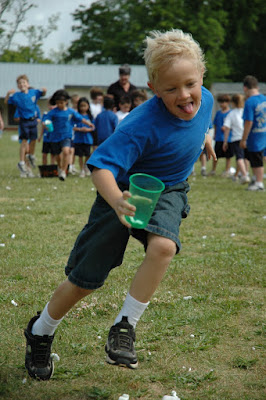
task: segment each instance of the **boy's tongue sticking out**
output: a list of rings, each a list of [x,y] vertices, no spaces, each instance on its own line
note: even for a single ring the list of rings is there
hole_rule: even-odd
[[[193,102],[190,102],[190,103],[183,105],[179,105],[179,109],[180,107],[182,111],[188,114],[192,114],[193,112]]]

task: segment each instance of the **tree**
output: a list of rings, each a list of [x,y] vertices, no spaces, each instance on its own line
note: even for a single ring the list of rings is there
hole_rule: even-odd
[[[89,53],[88,63],[120,64],[126,62],[132,64],[143,64],[143,41],[148,33],[156,27],[157,30],[167,30],[175,27],[186,31],[190,31],[201,44],[207,55],[209,80],[216,76],[223,77],[228,73],[228,69],[224,63],[225,55],[220,49],[225,37],[225,31],[220,21],[224,20],[225,14],[221,6],[217,8],[220,2],[216,1],[215,8],[210,7],[209,2],[186,0],[140,0],[133,2],[129,0],[102,0],[92,4],[87,10],[83,5],[73,14],[74,20],[80,22],[71,29],[80,34],[80,38],[74,41],[70,47],[68,59],[75,58],[82,58],[85,52]],[[223,68],[218,70],[212,60],[218,61]]]
[[[133,64],[143,64],[143,41],[148,32],[155,29],[160,30],[178,28],[187,32],[191,32],[195,40],[199,42],[205,53],[207,62],[207,71],[205,83],[208,87],[213,81],[240,80],[247,74],[257,75],[260,80],[266,80],[266,52],[264,51],[266,38],[266,5],[265,0],[254,0],[250,3],[246,0],[135,0],[100,0],[91,4],[89,8],[81,5],[73,14],[75,25],[71,28],[81,36],[69,47],[67,60],[76,59],[83,59],[84,53],[88,55],[87,59],[88,63],[110,64],[120,64],[126,62]]]
[[[9,27],[5,29],[1,27],[0,32],[0,37],[1,41],[0,50],[0,62],[23,62],[46,63],[52,61],[44,57],[42,47],[44,39],[49,36],[50,33],[57,29],[57,22],[59,18],[59,14],[54,14],[49,17],[46,26],[40,25],[31,25],[24,29],[19,29],[20,25],[25,19],[25,15],[31,8],[36,6],[28,2],[28,0],[3,0],[1,4],[0,18],[1,26]],[[23,41],[23,45],[14,45],[14,36],[18,33],[24,35],[26,41]],[[8,25],[4,17],[5,13],[11,10],[12,5],[12,11],[13,19]]]

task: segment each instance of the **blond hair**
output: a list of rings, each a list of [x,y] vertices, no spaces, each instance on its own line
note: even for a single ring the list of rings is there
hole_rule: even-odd
[[[173,29],[167,32],[151,31],[144,41],[146,45],[146,48],[144,52],[144,58],[150,82],[154,83],[157,79],[159,70],[168,66],[172,62],[178,58],[188,58],[195,61],[198,69],[203,74],[206,70],[205,61],[203,52],[198,43],[193,39],[191,34],[185,33],[181,30],[177,29]]]
[[[244,106],[244,96],[241,94],[235,94],[233,95],[231,100],[233,104],[234,104],[236,108],[243,108]]]
[[[18,76],[16,80],[16,81],[18,84],[19,80],[23,80],[22,79],[27,81],[29,84],[29,80],[27,76],[28,75],[23,74],[23,75]]]

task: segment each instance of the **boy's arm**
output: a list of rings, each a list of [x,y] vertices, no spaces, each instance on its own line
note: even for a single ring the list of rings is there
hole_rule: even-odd
[[[207,158],[210,160],[212,157],[214,161],[217,161],[217,159],[216,155],[212,146],[212,139],[210,135],[208,134],[206,134],[205,141],[205,146],[207,154]]]
[[[245,120],[244,125],[244,130],[242,138],[240,142],[240,146],[243,150],[244,149],[248,146],[246,145],[247,139],[252,128],[253,122],[254,121]]]
[[[47,92],[47,89],[45,88],[41,88],[42,94],[42,96],[45,96]]]
[[[6,104],[8,104],[8,100],[10,96],[10,95],[16,92],[15,89],[12,89],[8,91],[5,97],[4,102]]]
[[[132,205],[128,203],[127,199],[131,197],[131,195],[129,191],[122,192],[119,188],[112,172],[106,169],[99,169],[94,167],[92,174],[92,180],[98,191],[108,204],[113,208],[117,215],[121,223],[130,229],[131,225],[125,220],[125,215],[134,216],[136,208]]]
[[[224,130],[223,128],[224,132],[224,137],[223,148],[222,146],[224,153],[228,148],[228,137],[230,132],[230,128],[226,126],[223,126]]]
[[[90,123],[92,122],[86,119],[82,119],[82,121],[81,122],[87,125],[92,128],[93,131],[95,128],[94,124]]]

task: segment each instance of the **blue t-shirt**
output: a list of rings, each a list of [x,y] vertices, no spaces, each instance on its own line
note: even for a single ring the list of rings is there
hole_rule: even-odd
[[[67,108],[66,110],[61,110],[57,107],[54,108],[47,113],[47,119],[51,120],[53,124],[53,130],[50,137],[52,142],[59,142],[65,139],[72,139],[72,132],[74,123],[78,123],[82,121],[83,118],[78,112],[71,108]]]
[[[220,110],[218,110],[213,121],[213,125],[215,125],[216,129],[215,138],[215,142],[223,142],[224,140],[224,133],[221,128],[222,128],[224,121],[225,118],[231,110],[228,111],[224,113]],[[229,144],[231,141],[232,131],[230,129],[228,140]]]
[[[36,104],[38,99],[43,95],[43,91],[36,89],[29,89],[27,94],[23,92],[16,92],[10,96],[8,100],[8,104],[12,104],[16,106],[19,114],[20,118],[25,119],[29,119],[38,116],[37,111]]]
[[[182,120],[169,113],[160,97],[155,96],[141,105],[132,110],[128,116],[120,122],[114,133],[94,151],[88,162],[90,169],[97,168],[110,170],[118,182],[128,184],[129,176],[135,173],[147,173],[160,179],[167,185],[171,186],[186,180],[191,173],[195,163],[204,148],[205,142],[205,135],[208,131],[211,124],[211,118],[213,102],[212,94],[202,86],[202,99],[200,108],[194,118],[189,121]]]
[[[107,110],[103,109],[103,111],[99,114],[97,116],[95,120],[95,125],[97,133],[97,144],[99,145],[103,142],[110,136],[113,134],[115,129],[118,124],[118,118],[114,112],[110,110]]]
[[[244,121],[252,121],[253,123],[252,127],[247,140],[247,147],[249,151],[254,152],[263,151],[266,147],[266,96],[261,94],[255,95],[248,98],[245,103],[243,117]]]
[[[74,143],[82,143],[90,145],[93,144],[93,137],[91,133],[92,132],[88,132],[74,131]],[[85,124],[81,122],[80,122],[76,124],[76,127],[81,128],[81,127],[85,127],[87,128],[89,127]],[[90,119],[88,115],[82,115],[83,118],[89,121],[90,121]]]

